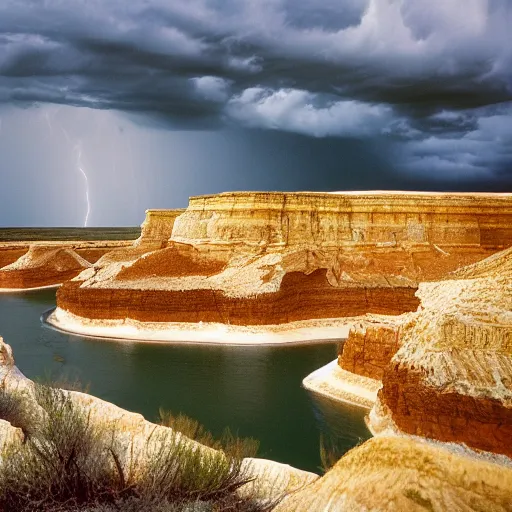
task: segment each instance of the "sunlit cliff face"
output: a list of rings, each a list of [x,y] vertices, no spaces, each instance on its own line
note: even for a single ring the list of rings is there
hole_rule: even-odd
[[[348,189],[353,188],[510,189],[512,156],[512,43],[507,30],[512,22],[512,5],[506,0],[429,1],[354,0],[317,2],[312,0],[220,0],[103,2],[77,1],[72,4],[52,0],[36,6],[27,0],[6,0],[0,7],[0,151],[0,173],[9,179],[9,197],[0,197],[4,205],[19,203],[23,194],[31,204],[47,191],[47,181],[59,180],[68,198],[61,199],[62,211],[46,211],[38,218],[47,223],[83,224],[86,213],[85,180],[77,171],[81,166],[90,181],[90,223],[140,223],[135,211],[151,206],[184,206],[187,195],[233,189]],[[33,223],[35,217],[17,211],[10,222]],[[76,146],[82,150],[83,165],[78,164]],[[27,196],[27,184],[39,185]],[[31,151],[25,150],[29,135]]]

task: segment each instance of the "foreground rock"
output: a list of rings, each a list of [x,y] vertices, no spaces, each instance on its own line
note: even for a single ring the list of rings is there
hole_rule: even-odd
[[[330,511],[335,512],[394,511],[422,512],[426,511],[481,511],[508,512],[512,510],[512,468],[450,452],[446,448],[399,437],[379,437],[370,440],[349,452],[324,476],[300,491],[288,497],[276,508],[276,512],[291,512]]]
[[[109,263],[105,259],[66,284],[58,293],[58,308],[85,320],[111,321],[128,319],[143,322],[192,323],[198,322],[246,326],[276,325],[320,319],[357,317],[369,313],[391,315],[417,310],[419,302],[415,294],[419,282],[440,279],[457,268],[480,260],[512,243],[512,194],[347,193],[343,194],[301,193],[228,193],[191,198],[189,206],[182,215],[149,211],[138,246]],[[164,248],[158,249],[164,242],[159,238],[168,234],[170,225],[173,233]]]
[[[360,511],[419,510],[476,510],[512,511],[511,491],[512,487],[512,469],[487,460],[449,451],[445,447],[407,438],[379,436],[350,451],[323,478],[270,460],[256,459],[244,459],[245,469],[256,479],[242,488],[240,492],[266,500],[285,497],[275,510],[279,512],[305,511],[337,511],[356,512]],[[101,425],[105,428],[114,427],[118,435],[117,447],[121,450],[119,459],[125,468],[133,467],[134,461],[139,469],[150,461],[147,454],[158,454],[158,443],[169,429],[149,423],[141,415],[129,412],[84,393],[69,391],[69,395],[76,406],[84,410],[93,424]],[[38,407],[33,397],[32,383],[21,374],[15,365],[10,347],[0,340],[0,384],[5,389],[25,390],[25,400],[31,402],[33,412]],[[23,442],[23,432],[5,421],[0,420],[0,447],[4,450],[14,444]],[[206,454],[212,450],[195,442],[188,441]]]

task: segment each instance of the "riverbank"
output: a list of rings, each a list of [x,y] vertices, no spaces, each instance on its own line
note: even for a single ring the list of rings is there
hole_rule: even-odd
[[[53,289],[56,289],[62,285],[62,283],[57,283],[59,284],[54,284],[45,286],[30,288],[0,288],[0,294],[6,294],[15,293],[13,294],[28,292]]]
[[[145,342],[158,342],[236,345],[281,345],[321,343],[339,341],[346,338],[353,322],[358,319],[351,318],[316,320],[291,322],[286,324],[255,326],[240,326],[209,322],[189,323],[167,322],[142,322],[130,319],[120,320],[92,320],[75,315],[57,307],[44,318],[45,324],[64,332],[99,338],[106,338]]]
[[[380,381],[352,373],[342,369],[338,364],[338,359],[333,361],[313,372],[304,379],[302,383],[307,390],[336,401],[341,401],[369,409],[371,409],[377,400],[377,393],[382,384]]]

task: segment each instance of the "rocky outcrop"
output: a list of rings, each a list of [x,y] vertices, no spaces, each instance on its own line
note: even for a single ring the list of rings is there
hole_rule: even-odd
[[[90,267],[90,263],[78,255],[75,251],[65,248],[59,248],[40,246],[32,246],[29,251],[13,263],[0,269],[0,288],[17,289],[34,288],[59,284],[66,280],[74,277],[84,269]]]
[[[436,511],[484,511],[507,512],[512,510],[511,490],[512,486],[512,469],[486,461],[451,452],[444,447],[428,444],[405,438],[393,437],[378,437],[370,440],[349,452],[324,476],[303,489],[289,496],[276,508],[275,512],[337,511],[342,512],[385,511],[409,511],[413,512]]]
[[[354,317],[368,313],[392,315],[416,310],[419,303],[414,295],[419,281],[440,279],[459,267],[477,262],[512,241],[512,230],[508,228],[512,215],[512,196],[507,194],[469,195],[465,194],[373,193],[344,194],[310,193],[229,193],[191,198],[189,206],[182,214],[149,211],[142,236],[136,248],[102,258],[95,266],[64,286],[58,293],[58,308],[87,319],[116,320],[127,318],[147,322],[212,322],[235,325],[266,325],[325,318]],[[172,235],[165,248],[158,249],[172,224]]]
[[[378,432],[389,419],[399,431],[447,442],[463,443],[472,448],[512,456],[512,305],[511,252],[507,250],[478,264],[459,271],[453,276],[458,278],[435,283],[421,283],[417,294],[421,301],[421,308],[401,328],[400,347],[383,374],[383,385],[379,393],[379,403],[372,413],[373,430]]]
[[[141,227],[141,236],[135,242],[134,246],[144,247],[151,249],[157,249],[165,247],[171,236],[174,224],[176,218],[186,210],[182,209],[166,210],[164,209],[147,209],[145,219]]]
[[[354,324],[350,330],[347,340],[340,344],[338,363],[340,367],[352,373],[373,379],[382,380],[383,375],[392,358],[398,350],[401,344],[401,338],[400,333],[402,324],[406,321],[407,315],[399,317],[393,317],[367,318]]]

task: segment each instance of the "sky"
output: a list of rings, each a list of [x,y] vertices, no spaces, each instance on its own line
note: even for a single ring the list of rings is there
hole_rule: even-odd
[[[383,189],[512,192],[512,2],[504,0],[251,0],[0,0],[0,226],[116,226],[141,224],[146,208],[186,207],[188,196],[234,190],[312,190],[327,191]]]

